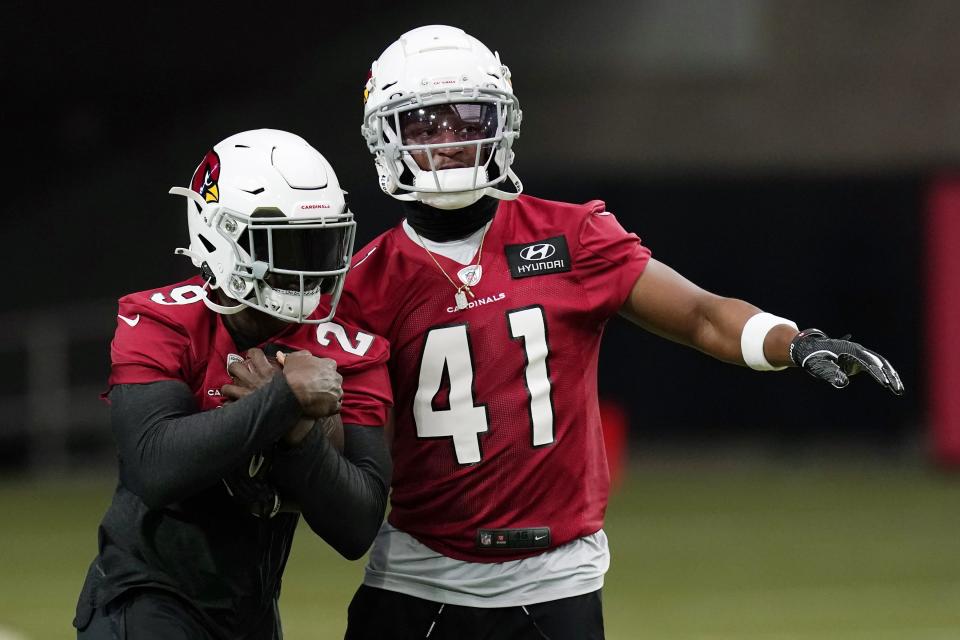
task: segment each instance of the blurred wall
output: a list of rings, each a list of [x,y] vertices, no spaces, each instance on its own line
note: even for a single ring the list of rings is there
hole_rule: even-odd
[[[516,168],[532,194],[554,198],[604,198],[626,227],[639,233],[658,256],[704,286],[839,334],[849,330],[900,365],[909,391],[923,385],[919,369],[923,194],[928,176],[960,159],[960,75],[953,68],[960,57],[960,4],[946,0],[902,1],[643,0],[625,5],[605,0],[591,3],[516,3],[509,5],[355,2],[334,12],[322,4],[283,5],[66,7],[11,2],[4,19],[0,76],[9,96],[2,114],[6,141],[13,152],[1,219],[6,255],[18,276],[9,282],[1,311],[21,325],[24,310],[46,309],[62,316],[86,300],[100,301],[190,275],[191,269],[171,251],[187,242],[181,201],[165,194],[170,185],[184,184],[206,149],[233,131],[264,126],[294,130],[331,158],[361,223],[359,241],[366,241],[396,221],[397,206],[377,191],[372,164],[359,135],[362,87],[370,61],[405,29],[428,23],[455,23],[487,42],[510,66],[525,115]],[[681,437],[711,444],[741,437],[793,444],[809,434],[902,447],[922,439],[923,409],[916,393],[896,402],[862,382],[840,395],[807,382],[741,372],[613,323],[605,347],[602,388],[630,403],[637,432],[652,440]],[[72,379],[103,380],[107,346],[97,343],[80,348]],[[24,386],[15,371],[7,373],[11,386]],[[4,353],[23,353],[20,342]]]
[[[647,0],[613,11],[593,11],[573,19],[560,11],[536,32],[548,34],[546,43],[525,38],[531,57],[521,62],[538,65],[535,74],[516,74],[519,92],[534,78],[524,103],[528,110],[552,117],[543,125],[572,136],[544,135],[551,142],[535,144],[533,160],[546,163],[563,157],[572,146],[584,146],[576,162],[604,170],[619,166],[656,172],[689,170],[765,172],[791,170],[816,171],[899,169],[955,161],[960,155],[960,77],[955,66],[960,57],[960,40],[955,36],[960,20],[960,4],[947,0],[881,1]],[[541,117],[531,117],[529,129],[536,129]]]
[[[508,12],[427,2],[410,7],[361,1],[335,15],[313,3],[267,11],[258,5],[231,5],[231,10],[131,6],[106,18],[86,8],[45,8],[16,2],[4,24],[2,80],[10,95],[2,116],[13,154],[14,187],[6,190],[4,227],[28,237],[42,236],[53,258],[76,264],[91,252],[90,242],[74,243],[77,228],[109,241],[98,247],[103,267],[81,287],[71,278],[47,283],[60,298],[113,294],[135,284],[126,274],[144,269],[133,257],[168,250],[183,238],[175,200],[165,194],[168,185],[184,183],[206,148],[232,132],[264,125],[300,132],[331,158],[365,222],[361,235],[368,239],[394,219],[394,208],[375,191],[372,165],[359,134],[362,87],[370,61],[403,30],[423,23],[449,22],[463,25],[497,49],[510,66],[525,113],[517,170],[565,183],[572,178],[586,187],[610,175],[633,182],[656,177],[918,174],[957,161],[960,150],[960,75],[951,67],[960,57],[960,42],[951,26],[960,24],[960,5],[949,0],[883,1],[643,0],[625,5],[603,0],[590,3],[519,3]],[[20,278],[7,306],[30,304],[35,283]],[[33,262],[34,246],[21,242],[14,249],[17,264]],[[166,278],[167,265],[158,265],[156,276]]]

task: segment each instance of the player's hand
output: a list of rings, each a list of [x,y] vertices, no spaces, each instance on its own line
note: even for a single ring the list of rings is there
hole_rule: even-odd
[[[277,360],[268,359],[261,349],[251,348],[247,353],[246,359],[233,362],[227,367],[227,371],[235,381],[231,384],[224,385],[221,389],[221,393],[227,401],[234,401],[242,398],[270,382],[282,369]]]
[[[262,518],[273,518],[281,509],[282,501],[278,491],[266,478],[272,461],[261,453],[255,453],[247,464],[239,467],[222,479],[227,492],[234,501],[242,506],[254,516]]]
[[[811,328],[800,332],[792,341],[789,348],[790,356],[794,363],[806,370],[810,375],[827,382],[836,388],[846,387],[849,383],[849,377],[866,370],[877,382],[897,395],[902,395],[904,387],[897,372],[885,358],[855,342],[850,341],[848,335],[840,339],[830,339],[820,330]]]
[[[286,354],[282,352],[278,353],[277,359],[283,369],[283,374],[300,404],[305,416],[318,419],[335,414],[339,412],[343,394],[342,385],[342,378],[336,370],[336,361],[326,358],[319,358],[304,350]]]

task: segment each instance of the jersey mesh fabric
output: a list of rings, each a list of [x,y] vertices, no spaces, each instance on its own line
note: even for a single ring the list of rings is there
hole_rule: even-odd
[[[481,281],[471,288],[476,296],[467,310],[456,310],[453,288],[422,247],[411,240],[399,225],[357,253],[362,262],[351,271],[338,313],[347,320],[362,321],[391,342],[390,373],[396,399],[391,524],[445,556],[473,562],[499,562],[538,554],[547,549],[487,549],[478,544],[479,529],[550,527],[550,548],[598,531],[602,525],[609,484],[598,411],[596,378],[599,345],[606,320],[619,309],[651,255],[635,235],[627,233],[599,200],[578,206],[521,196],[517,201],[502,202],[484,241]],[[557,238],[555,249],[565,243],[569,253],[569,270],[513,278],[506,245],[530,245]],[[416,421],[414,407],[425,359],[443,372],[440,391],[430,399],[432,411],[421,411],[421,422]],[[482,407],[486,431],[462,433],[469,420],[458,419],[466,407]],[[453,435],[475,437],[481,460],[466,464]],[[537,397],[542,444],[534,446],[533,402],[527,379],[530,375],[541,384]],[[426,351],[429,341],[456,334],[455,349]],[[456,388],[471,399],[454,414],[447,403]],[[436,260],[453,279],[462,265],[437,254]],[[536,334],[545,336],[546,357],[527,358],[545,341]],[[549,395],[534,369],[546,367]],[[542,405],[548,400],[553,418]],[[442,423],[439,435],[430,428]]]

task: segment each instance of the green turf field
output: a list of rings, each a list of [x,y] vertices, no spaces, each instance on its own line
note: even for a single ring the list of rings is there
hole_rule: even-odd
[[[690,640],[943,640],[960,638],[960,480],[919,470],[842,467],[789,470],[754,464],[751,468],[707,469],[693,465],[656,466],[640,464],[612,501],[607,524],[613,559],[604,595],[608,637]],[[84,480],[32,483],[6,479],[0,487],[0,638],[12,631],[29,640],[73,637],[70,620],[83,573],[95,550],[95,527],[113,489],[109,482]],[[289,564],[281,602],[287,639],[342,638],[346,605],[359,579],[363,565],[338,559],[303,526]]]

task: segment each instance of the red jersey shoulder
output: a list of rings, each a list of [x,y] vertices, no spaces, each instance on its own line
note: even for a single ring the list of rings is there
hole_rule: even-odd
[[[388,371],[386,365],[389,358],[389,345],[385,339],[369,331],[358,329],[352,324],[338,318],[333,321],[316,324],[303,324],[290,333],[271,341],[285,350],[307,350],[319,357],[331,358],[336,361],[338,370],[343,377],[344,400],[341,415],[345,424],[372,426],[385,425],[387,408],[393,404]]]
[[[203,302],[204,292],[202,279],[197,277],[167,286],[129,294],[119,299],[118,326],[122,323],[132,328],[137,326],[144,318],[179,329],[188,335],[208,325],[211,313]]]
[[[585,220],[590,216],[607,214],[605,203],[601,200],[592,200],[583,204],[576,204],[542,199],[527,195],[523,195],[511,202],[509,214],[515,229],[521,233],[528,230],[541,234],[567,234],[574,240]]]
[[[187,380],[194,372],[198,353],[205,352],[206,341],[210,339],[211,313],[203,303],[202,281],[197,278],[164,287],[133,293],[119,299],[117,317],[117,327],[111,346],[112,367],[109,384],[142,383],[172,379]]]
[[[381,234],[368,243],[362,248],[354,252],[351,264],[351,271],[371,259],[377,256],[375,260],[381,258],[383,254],[380,250],[380,246],[390,243],[394,229],[391,228]],[[376,255],[380,252],[380,256]]]
[[[337,362],[338,368],[341,372],[354,372],[385,364],[389,358],[389,345],[386,339],[370,331],[364,330],[345,320],[334,318],[334,320],[318,324],[303,324],[290,334],[277,339],[277,343],[294,350],[305,349],[319,357],[331,358]]]
[[[582,256],[582,251],[608,256],[613,262],[629,259],[638,259],[645,264],[650,253],[637,235],[624,229],[614,214],[607,210],[605,202],[601,200],[592,200],[582,204],[575,204],[545,200],[529,196],[521,196],[516,202],[516,207],[512,213],[516,220],[513,227],[513,234],[518,237],[535,236],[539,239],[563,234],[574,254]]]
[[[398,234],[405,234],[401,223],[381,234],[361,249],[354,253],[350,271],[347,276],[345,288],[349,291],[355,290],[357,285],[368,286],[381,280],[385,269],[390,269],[391,261],[397,258]]]
[[[336,322],[345,322],[383,335],[387,334],[396,310],[391,307],[395,298],[395,289],[404,285],[418,267],[406,259],[399,245],[402,240],[398,235],[406,232],[398,225],[379,236],[355,253],[351,269],[347,276],[345,286],[335,316]]]

